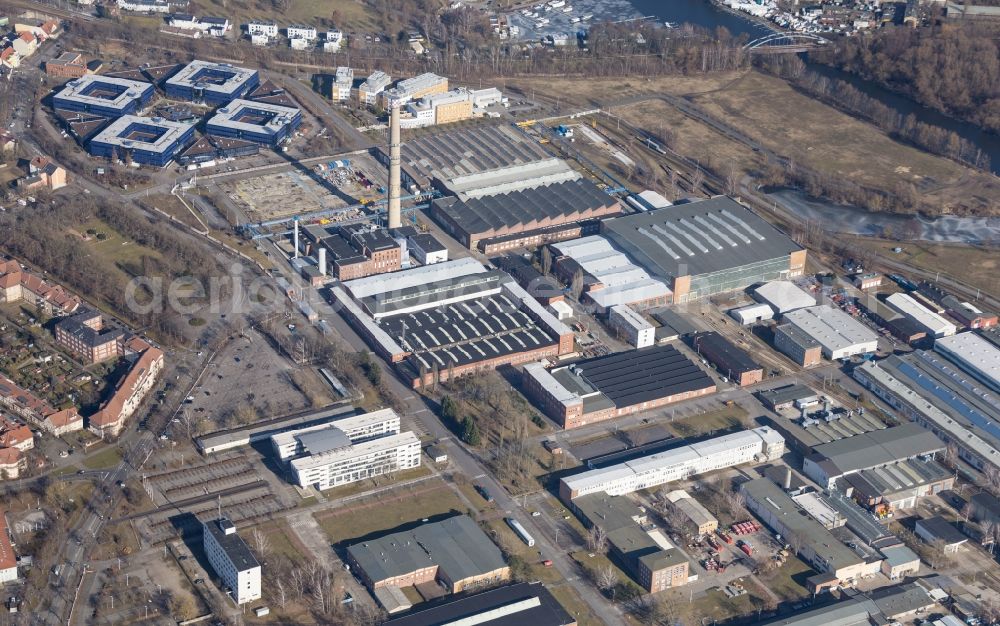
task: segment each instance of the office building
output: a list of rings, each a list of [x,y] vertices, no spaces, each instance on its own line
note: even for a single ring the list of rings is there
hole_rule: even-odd
[[[478,261],[464,258],[381,275],[352,280],[332,288],[331,293],[346,317],[377,353],[395,365],[402,376],[416,388],[469,373],[502,365],[525,363],[573,352],[573,331],[558,320],[509,276],[498,270],[488,270]]]
[[[373,591],[383,587],[406,587],[436,581],[453,593],[490,587],[510,580],[511,572],[500,551],[472,519],[464,515],[458,515],[441,521],[423,523],[412,529],[388,534],[351,545],[346,549],[348,563],[365,585]]]
[[[655,327],[641,315],[626,305],[617,305],[609,309],[608,325],[614,330],[614,335],[636,348],[642,348],[652,346],[655,341]]]
[[[382,626],[440,626],[446,624],[473,624],[487,626],[576,626],[577,622],[540,582],[520,582],[456,599],[449,599],[443,602],[425,604],[404,616],[389,619]]]
[[[715,382],[693,362],[673,346],[661,345],[588,359],[547,371],[539,362],[525,365],[522,383],[524,392],[548,415],[564,428],[573,428],[663,406],[671,403],[711,394],[716,391]]]
[[[285,462],[310,452],[306,445],[310,441],[309,434],[330,430],[337,430],[344,435],[349,443],[354,444],[400,433],[400,418],[390,407],[359,415],[330,414],[327,419],[317,423],[281,431],[270,436],[271,446],[278,460]]]
[[[902,315],[908,318],[926,331],[928,335],[937,338],[945,337],[953,335],[957,332],[957,327],[938,313],[927,308],[911,296],[905,293],[894,293],[885,298],[885,303]]]
[[[401,106],[413,100],[437,94],[448,92],[448,79],[429,72],[411,78],[400,80],[393,88],[383,91],[380,96],[383,108],[388,109],[395,106]]]
[[[784,315],[785,321],[794,326],[820,344],[823,356],[831,360],[839,360],[858,355],[871,353],[877,350],[878,337],[875,332],[845,313],[827,304],[793,310]]]
[[[191,62],[165,81],[164,90],[169,98],[204,103],[211,106],[222,106],[242,97],[258,86],[260,82],[258,70],[242,68],[228,64],[196,60]]]
[[[587,471],[561,478],[559,487],[560,497],[567,503],[581,496],[598,493],[613,495],[622,495],[721,469],[748,463],[763,463],[779,459],[785,451],[784,440],[774,429],[765,427],[737,432],[647,456],[604,468]]]
[[[103,325],[103,318],[99,313],[87,310],[58,321],[55,327],[55,336],[57,344],[68,350],[88,364],[93,364],[122,355],[121,342],[125,334],[123,330],[111,328],[105,329]]]
[[[53,98],[53,107],[58,110],[83,113],[109,118],[116,118],[126,115],[137,115],[150,101],[154,93],[154,87],[151,83],[106,76],[89,74],[68,82]]]
[[[354,71],[351,67],[339,66],[336,70],[331,86],[330,98],[334,101],[340,102],[350,99],[354,81]]]
[[[327,427],[293,434],[297,450],[301,448],[303,455],[289,461],[289,468],[295,483],[301,487],[312,486],[320,490],[324,490],[382,475],[419,467],[421,462],[420,438],[408,431],[354,441],[334,424]]]
[[[376,70],[363,82],[358,86],[358,99],[360,104],[370,106],[377,104],[379,97],[391,82],[390,76],[382,71]]]
[[[169,121],[162,118],[147,118],[130,115],[126,115],[117,119],[91,139],[88,145],[88,150],[91,155],[125,163],[134,163],[156,167],[165,167],[194,137],[195,123]]]
[[[222,582],[223,591],[237,604],[241,605],[261,598],[261,567],[247,545],[237,533],[235,525],[225,517],[203,523],[203,534],[204,550],[209,563]]]
[[[248,141],[274,147],[289,139],[301,123],[301,111],[297,108],[257,101],[235,99],[219,109],[206,123],[206,132],[217,136]]]
[[[699,355],[713,365],[720,375],[742,387],[758,383],[763,379],[763,368],[745,351],[732,344],[720,334],[714,331],[710,331],[695,334],[692,338],[692,346]]]
[[[655,277],[666,281],[673,294],[673,302],[689,302],[720,293],[740,290],[760,281],[794,278],[803,274],[807,251],[758,216],[729,197],[718,196],[710,199],[672,206],[668,208],[625,216],[603,222],[601,234],[636,263]]]

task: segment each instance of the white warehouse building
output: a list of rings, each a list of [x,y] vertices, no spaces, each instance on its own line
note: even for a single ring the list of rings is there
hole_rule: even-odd
[[[956,334],[957,330],[956,326],[937,313],[923,306],[908,294],[902,293],[896,293],[887,297],[885,301],[890,307],[911,320],[935,338],[947,337]]]
[[[224,589],[238,606],[261,598],[261,566],[242,539],[236,532],[236,526],[225,517],[203,523],[203,540],[205,553],[212,568],[221,579]]]
[[[877,351],[878,337],[876,333],[847,314],[828,305],[820,305],[793,310],[785,314],[784,319],[820,344],[823,356],[832,361]]]
[[[816,306],[816,298],[811,294],[790,281],[777,280],[768,282],[756,288],[753,293],[757,300],[771,306],[778,315],[797,309]]]
[[[622,495],[683,479],[699,474],[747,463],[761,463],[778,460],[785,451],[784,438],[776,431],[767,427],[763,427],[730,434],[603,468],[589,471],[563,478],[560,482],[560,497],[567,503],[580,496],[602,492],[612,496]]]

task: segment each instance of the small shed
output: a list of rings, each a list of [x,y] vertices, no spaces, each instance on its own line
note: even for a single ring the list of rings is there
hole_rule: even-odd
[[[448,458],[447,452],[444,447],[438,444],[433,444],[426,447],[425,451],[429,458],[435,463],[442,463],[447,462]]]
[[[918,520],[915,525],[915,534],[927,543],[943,542],[943,549],[945,553],[956,553],[962,545],[968,541],[968,537],[959,532],[956,527],[941,516],[937,515],[929,518]]]

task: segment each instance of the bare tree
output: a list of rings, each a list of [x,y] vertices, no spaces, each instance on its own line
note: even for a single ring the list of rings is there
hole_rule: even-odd
[[[700,167],[696,167],[695,171],[692,173],[691,180],[690,190],[692,194],[697,194],[701,192],[701,188],[704,182],[705,176],[704,171]]]
[[[547,276],[551,273],[552,258],[552,253],[549,247],[546,245],[541,247],[541,259],[542,273]]]
[[[962,517],[964,522],[968,523],[972,515],[974,509],[971,502],[966,502],[966,504],[962,507],[961,512]]]
[[[574,272],[571,284],[571,292],[574,298],[579,301],[581,295],[583,290],[583,270],[579,268]]]
[[[268,536],[258,528],[256,526],[251,533],[251,541],[259,559],[265,560],[270,550],[270,544]]]
[[[605,530],[599,525],[595,525],[590,528],[587,537],[587,546],[590,551],[602,553],[606,551],[607,547],[607,535]]]
[[[730,161],[727,169],[726,178],[726,193],[731,196],[737,195],[739,188],[739,173],[735,161]]]
[[[287,595],[285,586],[282,580],[279,577],[274,583],[275,595],[276,601],[280,608],[284,609],[287,602]]]
[[[986,519],[980,524],[981,534],[981,545],[985,546],[988,542],[991,556],[994,552],[995,540],[995,528],[996,524],[991,520]]]
[[[619,577],[615,567],[609,564],[597,570],[596,583],[599,589],[607,592],[614,588],[619,583]]]

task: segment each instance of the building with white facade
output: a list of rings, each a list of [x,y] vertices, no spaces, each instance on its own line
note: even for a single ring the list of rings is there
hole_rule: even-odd
[[[310,26],[298,25],[289,25],[286,30],[287,36],[290,40],[297,39],[302,39],[308,41],[313,41],[318,38],[318,34],[316,28]]]
[[[1000,347],[984,338],[979,334],[971,332],[966,332],[949,337],[942,338],[934,342],[934,351],[940,354],[976,379],[994,392],[1000,392]]]
[[[369,106],[377,104],[379,96],[388,86],[391,82],[391,77],[386,73],[382,71],[376,70],[358,87],[358,99],[360,104]]]
[[[421,462],[420,439],[413,433],[408,431],[355,444],[340,431],[335,428],[302,435],[304,447],[310,454],[290,461],[290,469],[296,482],[300,487],[312,486],[323,490],[377,476],[419,467]]]
[[[641,348],[653,345],[655,341],[655,327],[641,315],[627,305],[617,305],[610,308],[608,320],[609,326],[618,333],[620,333],[623,339],[636,348]]]
[[[820,344],[823,356],[831,360],[836,360],[877,351],[877,334],[847,314],[828,305],[819,305],[793,310],[784,315],[785,320],[799,329]]]
[[[203,523],[203,537],[205,553],[211,566],[222,581],[224,591],[239,605],[256,600],[261,599],[261,566],[237,532],[234,524],[225,517]]]
[[[779,459],[785,450],[784,439],[777,431],[767,427],[754,429],[730,434],[603,468],[589,471],[563,478],[560,482],[560,497],[567,503],[580,496],[596,493],[605,493],[612,496],[626,494],[712,471],[747,463],[762,463]]]
[[[344,101],[350,99],[354,78],[354,72],[352,68],[342,66],[337,68],[331,88],[331,94],[330,96],[333,101]]]
[[[310,438],[303,436],[312,433],[319,433],[326,430],[335,429],[343,433],[352,444],[400,433],[400,417],[392,408],[386,408],[360,415],[344,417],[335,414],[329,422],[296,429],[275,434],[270,437],[271,445],[278,459],[282,461],[287,461],[295,457],[308,453],[305,444]]]
[[[886,304],[921,327],[931,336],[938,338],[955,335],[957,331],[956,326],[937,313],[925,307],[907,293],[896,293],[888,296],[885,300]]]
[[[280,32],[276,22],[268,21],[252,21],[246,24],[246,31],[249,36],[262,36],[268,38],[276,38]]]
[[[385,108],[404,105],[413,100],[448,91],[448,78],[428,72],[411,78],[401,80],[394,88],[385,91],[382,95],[382,103]]]

